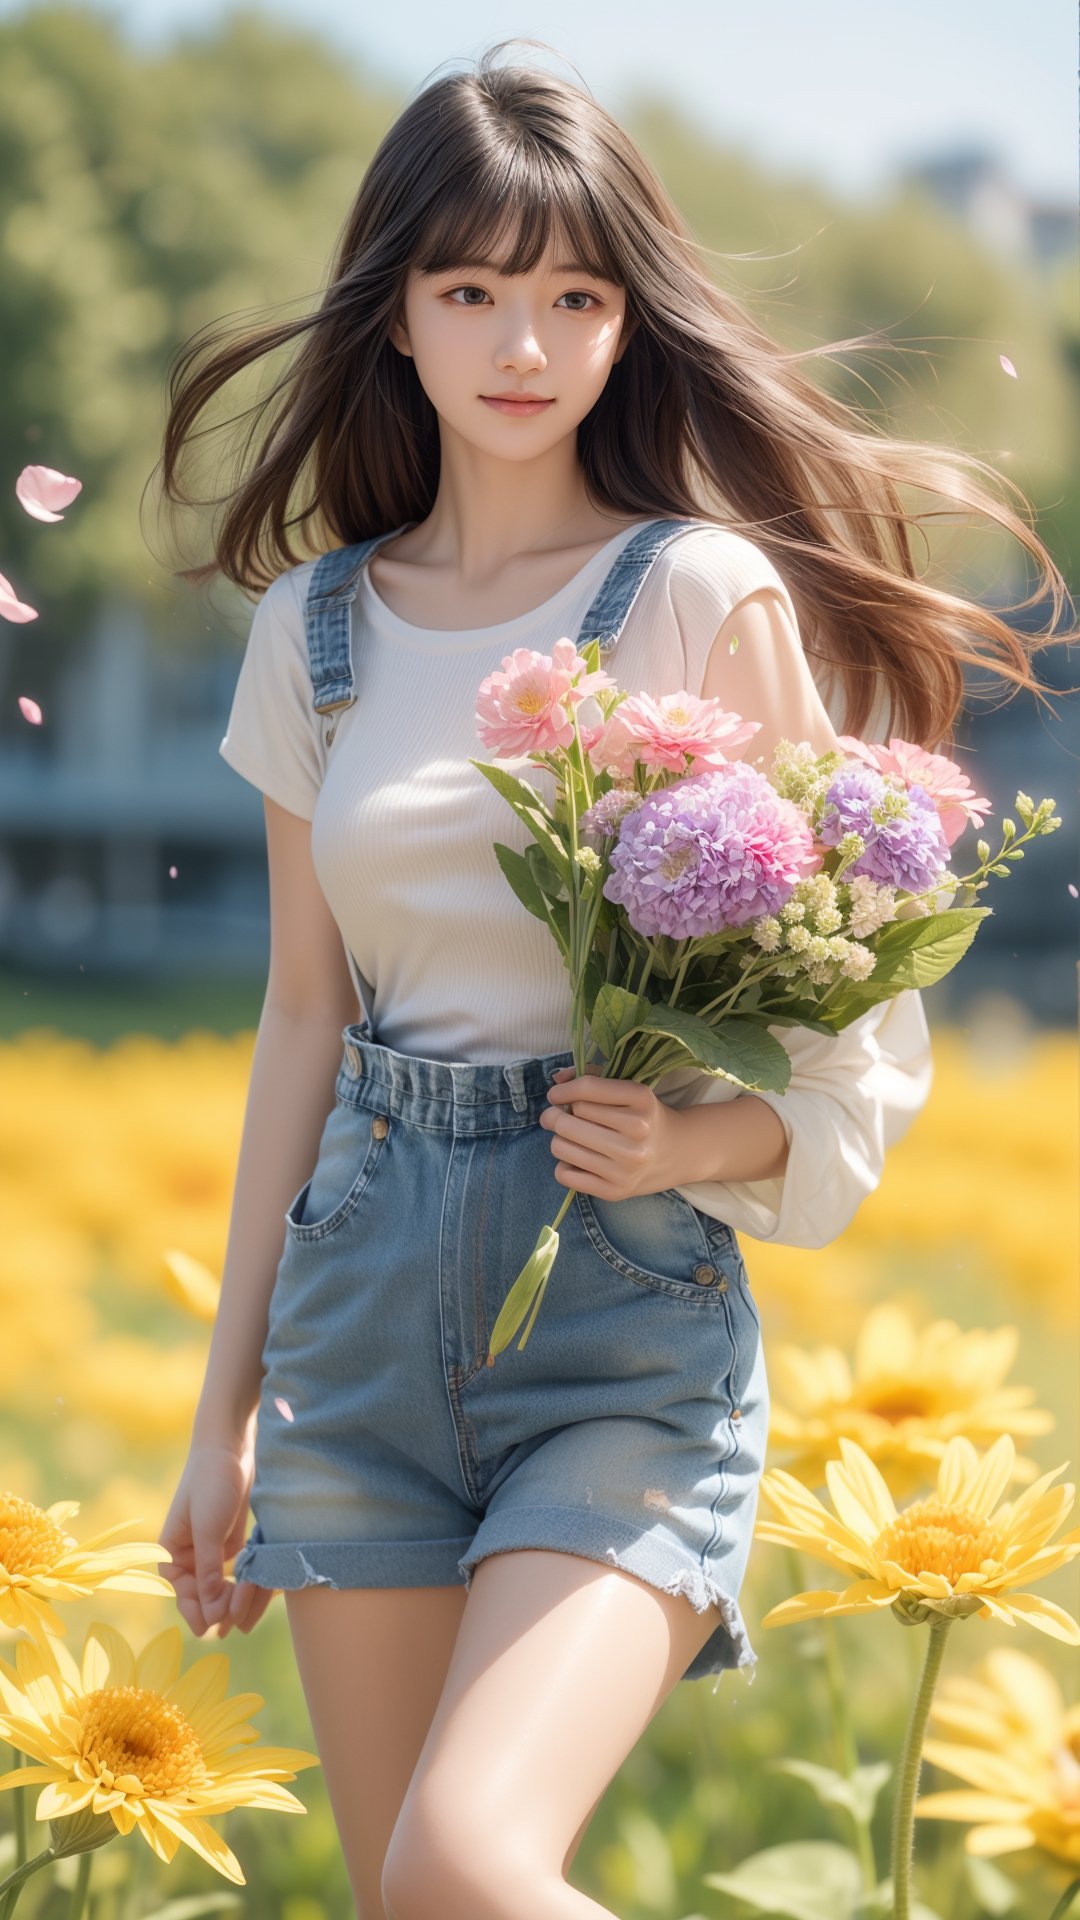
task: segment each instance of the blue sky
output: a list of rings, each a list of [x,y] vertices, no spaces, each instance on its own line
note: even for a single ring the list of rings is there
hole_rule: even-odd
[[[557,0],[509,8],[503,0],[415,0],[388,6],[363,6],[352,0],[263,0],[260,10],[314,31],[374,72],[404,98],[437,73],[473,60],[488,41],[511,34],[532,34],[548,42],[614,113],[644,84],[666,93],[717,142],[734,144],[771,169],[805,174],[852,200],[871,198],[899,164],[963,143],[990,144],[1019,186],[1036,196],[1075,202],[1077,194],[1076,0],[1037,0],[1026,10],[1010,0],[800,0],[662,0],[638,8],[605,0]],[[206,26],[227,9],[220,0],[105,0],[99,7],[141,44],[160,47],[178,29]],[[0,0],[0,18],[26,12],[25,1]]]

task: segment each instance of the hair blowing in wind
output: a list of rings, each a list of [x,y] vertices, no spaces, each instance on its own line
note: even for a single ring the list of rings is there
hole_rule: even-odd
[[[577,435],[587,490],[597,506],[623,514],[704,516],[752,538],[782,572],[795,604],[805,651],[843,686],[846,731],[861,732],[882,680],[892,705],[892,729],[934,750],[951,751],[967,667],[981,667],[1044,698],[1030,661],[1039,648],[1078,639],[1080,630],[1056,631],[1068,591],[1020,488],[991,464],[946,446],[895,438],[816,384],[804,362],[882,345],[876,333],[797,351],[786,349],[705,269],[710,250],[695,240],[653,168],[627,132],[586,90],[540,67],[499,63],[502,49],[529,41],[494,43],[472,68],[435,80],[405,105],[368,164],[337,241],[327,284],[313,312],[255,328],[218,323],[199,331],[175,357],[161,463],[164,494],[174,505],[221,507],[210,563],[176,571],[195,583],[221,573],[248,592],[262,591],[279,572],[316,554],[428,516],[437,493],[439,422],[413,364],[389,339],[411,266],[431,274],[467,262],[509,274],[530,273],[553,243],[625,290],[633,335]],[[915,570],[924,522],[970,516],[1013,536],[1035,563],[1036,581],[1022,608],[1050,599],[1053,617],[1044,632],[1019,633],[987,606],[932,584]],[[293,349],[269,393],[250,407],[234,487],[208,501],[189,493],[180,473],[200,415],[234,376],[284,349]]]

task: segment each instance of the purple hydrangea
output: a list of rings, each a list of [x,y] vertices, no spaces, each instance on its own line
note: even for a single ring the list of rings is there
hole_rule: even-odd
[[[616,834],[624,817],[642,803],[642,796],[636,789],[614,786],[596,800],[580,817],[578,823],[579,839],[596,850],[600,849],[604,839]]]
[[[651,794],[624,822],[610,857],[611,871],[602,889],[606,898],[624,907],[632,927],[646,936],[666,935],[676,940],[710,935],[778,910],[790,896],[797,881],[820,866],[809,824],[798,806],[777,794],[765,775],[738,762],[689,777]]]
[[[850,765],[840,770],[829,784],[819,826],[819,837],[824,844],[835,847],[846,832],[855,831],[867,841],[864,851],[845,871],[845,876],[865,874],[878,883],[915,892],[923,891],[948,864],[949,848],[935,803],[920,784],[914,783],[907,789],[908,811],[879,826],[870,815],[890,788],[880,772],[866,765]]]

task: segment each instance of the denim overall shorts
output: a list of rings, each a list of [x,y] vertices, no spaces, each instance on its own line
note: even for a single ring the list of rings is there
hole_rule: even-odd
[[[689,1680],[740,1667],[749,1681],[756,1660],[737,1599],[750,1553],[766,1440],[769,1398],[759,1316],[733,1229],[696,1208],[674,1188],[612,1202],[577,1192],[561,1223],[558,1257],[524,1351],[514,1341],[487,1367],[488,1336],[507,1292],[567,1192],[554,1175],[553,1135],[538,1124],[556,1069],[573,1064],[571,1050],[493,1063],[461,1063],[405,1054],[380,1043],[368,1017],[343,1029],[343,1055],[314,1170],[287,1208],[263,1354],[251,1504],[255,1524],[234,1565],[234,1578],[277,1589],[466,1585],[485,1555],[526,1547],[565,1551],[613,1565],[717,1615],[716,1629],[681,1677]],[[353,697],[349,613],[360,565],[385,535],[319,559],[306,612],[315,707],[330,712]],[[665,520],[646,524],[619,553],[576,638],[612,646],[652,561],[668,540],[700,522]],[[322,599],[333,583],[352,580],[351,595]]]

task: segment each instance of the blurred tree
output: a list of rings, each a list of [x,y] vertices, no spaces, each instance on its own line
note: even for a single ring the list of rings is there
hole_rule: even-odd
[[[209,630],[167,571],[174,557],[158,519],[156,485],[140,500],[158,456],[170,355],[200,325],[245,310],[305,311],[316,299],[332,247],[368,158],[401,104],[327,44],[246,7],[154,54],[129,46],[119,24],[77,5],[41,5],[0,24],[0,332],[6,345],[0,376],[0,568],[43,617],[1,636],[10,668],[33,661],[36,698],[103,599],[133,599],[155,632],[194,645]],[[801,348],[879,327],[887,333],[875,350],[810,364],[814,377],[877,417],[888,407],[899,432],[950,441],[1001,465],[1037,500],[1043,532],[1063,560],[1080,504],[1064,485],[1080,438],[1080,337],[1071,285],[997,262],[934,205],[907,192],[869,209],[849,209],[797,179],[779,180],[686,124],[668,103],[643,97],[624,115],[711,255],[712,269],[786,344]],[[13,481],[26,461],[75,472],[85,484],[62,529],[31,521],[14,500]],[[266,368],[223,398],[233,418],[270,377]],[[891,343],[916,336],[927,353],[899,354]],[[1000,351],[1017,365],[1019,381],[1002,373]],[[189,537],[192,551],[205,552],[206,528]]]

